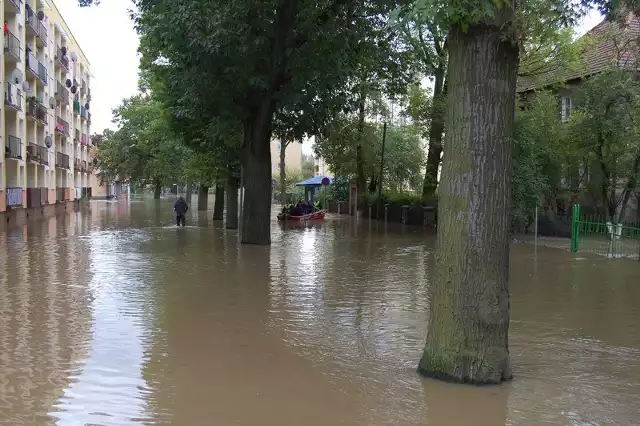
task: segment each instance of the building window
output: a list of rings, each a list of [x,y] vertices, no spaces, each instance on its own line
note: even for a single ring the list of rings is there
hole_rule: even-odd
[[[567,96],[563,96],[561,99],[562,104],[561,108],[561,115],[562,121],[568,121],[571,115],[572,103],[571,97]]]

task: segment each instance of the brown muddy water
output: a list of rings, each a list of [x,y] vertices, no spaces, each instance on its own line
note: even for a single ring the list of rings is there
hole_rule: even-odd
[[[531,245],[513,244],[511,260],[511,349],[515,380],[498,387],[471,387],[421,379],[415,372],[427,330],[433,237],[417,228],[378,227],[376,223],[331,219],[314,227],[282,230],[274,221],[272,247],[239,247],[237,234],[194,214],[185,229],[175,229],[169,202],[137,201],[125,202],[94,202],[80,213],[51,219],[0,235],[0,425],[133,425],[137,424],[198,425],[507,425],[640,425],[640,262],[589,257],[573,259],[569,252],[541,247],[535,255]]]

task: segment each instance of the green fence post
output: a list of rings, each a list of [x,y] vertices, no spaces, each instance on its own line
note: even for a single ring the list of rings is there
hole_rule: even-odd
[[[580,211],[580,207],[577,203],[572,206],[572,216],[571,239],[571,251],[575,253],[578,252],[579,244],[579,231]]]

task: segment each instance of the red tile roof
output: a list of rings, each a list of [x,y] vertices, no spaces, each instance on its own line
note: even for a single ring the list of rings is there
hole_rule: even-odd
[[[633,69],[640,69],[638,61],[640,57],[640,17],[632,12],[627,12],[623,23],[604,20],[584,35],[582,39],[587,43],[582,59],[582,65],[576,69],[566,69],[549,71],[536,76],[519,77],[517,85],[517,92],[523,92],[585,77],[599,73],[616,65],[621,67]]]

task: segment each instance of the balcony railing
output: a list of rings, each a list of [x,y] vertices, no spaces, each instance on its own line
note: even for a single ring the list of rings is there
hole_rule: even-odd
[[[56,97],[59,101],[68,102],[69,91],[68,90],[60,81],[56,81],[56,91],[55,93]]]
[[[48,42],[48,32],[46,27],[42,21],[38,20],[38,26],[37,28],[39,37],[40,37],[44,45],[46,46]]]
[[[66,169],[70,169],[69,155],[61,153],[62,152],[57,152],[56,155],[56,166],[60,168]]]
[[[45,165],[49,165],[49,153],[48,149],[44,146],[38,145],[38,156],[40,159],[42,164]]]
[[[17,12],[20,12],[22,1],[23,0],[9,0],[9,2],[12,6],[13,5]]]
[[[48,124],[48,116],[47,111],[45,106],[40,103],[34,98],[29,98],[27,105],[27,115],[32,117],[44,124]]]
[[[38,76],[41,81],[42,81],[44,85],[47,85],[47,80],[48,80],[47,76],[48,74],[46,66],[40,62],[38,62]]]
[[[68,71],[69,67],[69,59],[67,55],[62,53],[62,49],[59,45],[56,48],[56,58],[59,63]]]
[[[17,110],[21,110],[21,95],[22,97],[21,91],[18,87],[8,82],[5,85],[5,104]]]
[[[23,144],[21,139],[17,137],[11,135],[7,135],[5,146],[5,157],[8,158],[18,159],[22,159],[22,146]]]
[[[40,164],[44,164],[46,159],[43,155],[43,151],[41,148],[45,148],[38,145],[33,143],[29,143],[27,147],[27,161],[35,162]],[[46,148],[44,151],[46,154]]]
[[[37,35],[38,33],[38,20],[36,14],[33,10],[29,5],[30,4],[26,4],[25,7],[27,28],[32,32]]]
[[[27,50],[26,60],[27,70],[32,72],[33,74],[37,76],[38,74],[38,67],[39,63],[32,51]]]
[[[19,39],[12,33],[9,31],[5,37],[5,52],[10,55],[14,57],[19,62],[21,59],[21,44]]]
[[[56,126],[55,130],[60,133],[65,133],[63,134],[69,135],[69,123],[60,117],[58,115],[56,118]]]
[[[23,192],[22,188],[6,188],[6,207],[21,207],[23,203]]]
[[[87,136],[86,134],[82,134],[81,137],[81,143],[82,145],[86,145],[87,143]]]

